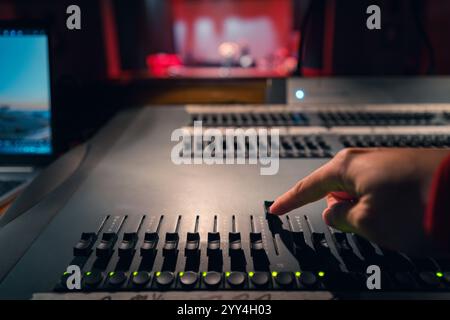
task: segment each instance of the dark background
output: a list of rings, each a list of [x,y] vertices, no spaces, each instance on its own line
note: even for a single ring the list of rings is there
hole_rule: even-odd
[[[64,142],[64,149],[83,141],[89,137],[120,108],[151,104],[214,103],[265,103],[267,84],[266,79],[155,79],[145,74],[145,58],[148,54],[161,52],[174,53],[174,46],[170,5],[174,1],[197,1],[193,0],[19,0],[0,0],[0,20],[41,20],[51,25],[54,62],[54,74],[56,99],[54,115],[58,123],[57,132]],[[313,0],[292,0],[292,18],[294,28],[300,30],[304,27],[303,62],[297,73],[306,76],[352,76],[445,75],[450,74],[450,1],[446,0]],[[66,29],[66,7],[77,3],[82,9],[82,31],[70,31]],[[365,28],[367,16],[366,9],[369,4],[378,4],[382,10],[382,31],[370,31]],[[305,26],[305,12],[310,8],[308,19]]]

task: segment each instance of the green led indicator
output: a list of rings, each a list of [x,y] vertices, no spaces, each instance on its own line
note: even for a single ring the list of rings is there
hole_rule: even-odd
[[[301,272],[297,271],[296,273],[295,271],[295,275],[298,279],[301,275]]]
[[[138,274],[138,272],[136,270],[134,273],[133,271],[133,276],[137,276]]]
[[[273,271],[272,273],[272,277],[277,277],[278,273],[279,272]]]
[[[227,272],[225,273],[226,277],[229,277],[231,273],[232,272]]]
[[[202,274],[203,277],[206,277],[207,276],[207,272],[205,270]]]
[[[159,270],[157,273],[156,271],[156,275],[158,278],[161,274],[161,272]]]
[[[89,271],[87,273],[86,271],[86,276],[89,276],[93,273]]]
[[[69,274],[70,273],[66,271],[66,272],[63,273],[63,276],[65,276]]]
[[[318,274],[319,277],[324,277],[325,276],[325,272],[321,271],[319,271]]]
[[[183,277],[184,276],[184,272],[179,272],[179,277]]]
[[[109,272],[109,276],[111,277],[114,276],[115,272],[114,271],[110,271],[112,272]]]
[[[436,276],[440,278],[443,277],[443,273],[441,272],[436,272]]]
[[[251,271],[251,272],[248,273],[249,277],[253,277],[255,273]]]

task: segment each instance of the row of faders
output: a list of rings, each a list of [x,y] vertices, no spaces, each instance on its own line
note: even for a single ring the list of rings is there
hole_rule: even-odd
[[[96,231],[83,233],[73,249],[73,259],[69,264],[78,266],[83,271],[81,290],[86,291],[155,290],[310,290],[351,291],[367,290],[367,266],[378,265],[382,271],[382,289],[395,291],[416,290],[450,290],[450,262],[428,258],[416,259],[403,254],[381,248],[357,235],[342,233],[333,229],[323,229],[327,232],[317,232],[307,216],[289,215],[281,217],[268,214],[268,209],[272,202],[266,201],[262,215],[239,216],[250,224],[239,230],[236,215],[232,215],[226,225],[226,231],[220,227],[218,215],[214,216],[201,227],[200,216],[133,216],[105,216]],[[72,273],[65,271],[56,287],[56,291],[68,291],[67,282]],[[182,220],[187,220],[186,232],[181,232]]]

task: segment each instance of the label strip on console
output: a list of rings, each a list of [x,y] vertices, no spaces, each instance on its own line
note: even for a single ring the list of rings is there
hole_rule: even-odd
[[[224,291],[206,292],[191,292],[187,295],[186,292],[165,292],[153,291],[151,292],[116,292],[112,293],[108,292],[74,293],[37,293],[33,295],[32,300],[187,300],[185,299],[194,300],[283,300],[287,299],[304,300],[329,300],[334,298],[331,292],[326,291],[314,292],[294,292],[258,291],[249,292],[247,291],[240,291],[228,292]]]

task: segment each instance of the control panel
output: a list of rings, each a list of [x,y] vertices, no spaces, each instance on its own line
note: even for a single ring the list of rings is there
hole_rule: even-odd
[[[121,112],[88,143],[86,154],[77,169],[61,184],[37,203],[26,203],[30,197],[20,199],[19,207],[29,208],[0,229],[0,298],[71,298],[75,295],[87,298],[108,293],[132,295],[136,292],[150,292],[185,299],[216,295],[233,298],[222,294],[274,294],[284,298],[332,298],[399,297],[401,292],[413,297],[450,297],[450,261],[431,257],[419,258],[382,248],[355,234],[344,233],[327,227],[320,217],[326,203],[318,201],[279,217],[267,214],[271,201],[290,188],[300,179],[327,162],[329,158],[346,147],[397,147],[450,148],[448,106],[440,105],[414,105],[320,106],[185,106],[167,108],[149,107]],[[225,154],[247,157],[252,148],[261,149],[261,142],[268,151],[273,143],[278,143],[280,160],[275,175],[261,175],[262,163],[178,163],[171,158],[178,141],[172,140],[173,133],[180,129],[192,135],[192,144],[199,143],[198,149],[204,150],[207,142],[195,139],[193,119],[202,120],[203,135],[209,127],[221,133],[232,128],[278,130],[279,140],[236,141],[222,145]],[[320,114],[336,115],[351,110],[362,112],[358,117],[367,121],[384,121],[384,115],[374,118],[365,114],[393,112],[402,115],[392,117],[399,122],[415,121],[415,125],[401,124],[340,126],[321,118]],[[368,289],[368,266],[378,266],[381,271],[381,289]],[[80,288],[68,287],[75,268],[80,270]],[[240,123],[252,121],[265,125],[234,126],[234,115]],[[50,182],[41,176],[33,182],[45,186]],[[64,167],[67,157],[61,157],[53,166]],[[259,113],[268,113],[262,117],[241,116]],[[203,121],[213,121],[214,126],[204,126]],[[269,125],[269,121],[275,121],[278,125]]]
[[[104,216],[96,229],[83,232],[73,248],[73,259],[69,264],[79,266],[82,271],[82,287],[80,291],[86,292],[97,291],[208,290],[295,290],[345,292],[370,290],[367,286],[367,266],[376,265],[383,270],[381,283],[383,291],[450,291],[450,262],[428,258],[418,259],[382,248],[357,235],[343,233],[328,227],[325,232],[316,232],[307,215],[288,215],[281,217],[269,214],[268,209],[272,202],[267,200],[258,215],[237,215],[204,217],[184,215],[166,216]],[[60,281],[54,286],[57,292],[69,291],[66,286],[69,273],[62,271]]]

